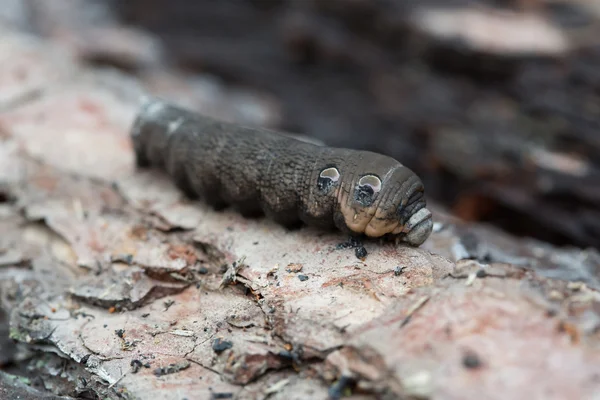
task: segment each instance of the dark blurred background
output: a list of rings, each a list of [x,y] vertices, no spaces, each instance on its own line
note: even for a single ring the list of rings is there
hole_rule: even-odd
[[[15,22],[73,48],[86,62],[118,68],[139,77],[152,91],[206,113],[247,123],[288,130],[321,139],[329,145],[371,150],[391,155],[417,172],[424,180],[429,199],[468,221],[487,221],[513,234],[532,237],[560,245],[600,247],[600,2],[588,0],[441,1],[377,0],[130,0],[126,1],[26,0]]]

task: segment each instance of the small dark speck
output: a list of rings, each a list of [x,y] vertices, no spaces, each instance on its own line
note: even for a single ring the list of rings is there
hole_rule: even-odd
[[[142,367],[142,362],[139,360],[135,359],[130,362],[130,366],[132,367],[132,373],[137,373]]]
[[[115,330],[115,334],[120,338],[123,338],[124,336],[125,331],[122,329],[117,329],[119,330]]]
[[[403,272],[406,267],[396,266],[394,269],[394,275],[396,276],[400,276]]]
[[[225,340],[218,338],[214,340],[212,344],[212,348],[216,353],[220,353],[224,351],[233,347],[233,343],[230,341]]]
[[[336,382],[329,388],[328,393],[330,399],[334,399],[336,400],[342,398],[346,389],[350,387],[353,383],[352,378],[342,375],[337,382]]]
[[[182,370],[189,368],[190,364],[187,360],[182,362],[169,364],[168,366],[158,368],[154,370],[154,375],[158,376],[158,377],[170,374],[176,373]]]
[[[122,262],[127,264],[130,265],[133,263],[133,255],[131,254],[119,254],[117,255],[111,256],[111,262]]]
[[[482,364],[482,363],[478,355],[474,353],[468,353],[463,356],[462,364],[463,362],[464,367],[470,369],[474,369],[479,368]]]
[[[175,305],[175,301],[173,300],[168,300],[163,303],[163,304],[165,307],[165,311],[167,311],[174,303]]]
[[[546,312],[546,316],[549,317],[555,317],[558,313],[558,311],[554,309],[548,309]]]
[[[260,242],[257,241],[253,242],[253,245],[258,245],[259,243]]]
[[[350,237],[346,242],[340,243],[336,245],[336,249],[338,250],[352,248],[356,248],[362,246],[360,239],[359,239],[355,237]]]
[[[310,278],[306,275],[304,275],[300,274],[299,276],[298,274],[298,279],[301,281],[305,281],[309,279]]]
[[[228,399],[233,398],[233,393],[229,392],[213,392],[211,395],[211,399]]]
[[[410,315],[403,319],[403,321],[401,323],[400,327],[404,327],[405,326],[411,321],[412,317],[412,315]]]
[[[355,255],[357,258],[362,260],[362,259],[366,258],[368,253],[367,252],[366,248],[362,246],[355,248]]]
[[[476,274],[476,277],[479,278],[485,278],[487,276],[487,272],[483,269],[479,269]]]
[[[203,275],[208,273],[208,269],[205,267],[203,266],[198,269],[198,273]]]
[[[106,327],[109,325],[105,324],[103,326],[104,328],[108,328]]]
[[[141,315],[142,318],[146,318],[151,314],[149,313],[145,313]]]
[[[86,364],[88,360],[91,355],[92,354],[86,354],[83,358],[82,356],[81,363],[85,365]]]

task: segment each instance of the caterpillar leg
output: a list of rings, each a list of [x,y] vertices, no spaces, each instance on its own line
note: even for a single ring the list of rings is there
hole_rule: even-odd
[[[138,168],[145,168],[150,167],[151,164],[149,159],[146,156],[143,151],[136,149],[135,150],[135,166]]]
[[[274,221],[289,230],[296,230],[301,228],[304,224],[298,216],[296,209],[278,210],[273,210],[269,208],[265,208],[264,213],[266,217]]]
[[[188,144],[184,135],[171,135],[168,141],[165,160],[165,168],[168,173],[179,190],[180,190],[189,198],[193,200],[197,199],[199,197],[190,178],[189,169],[189,165],[186,161],[188,156]]]
[[[183,167],[182,170],[177,172],[176,174],[171,174],[173,180],[178,189],[182,191],[189,199],[194,200],[198,199],[199,197],[198,193],[194,189],[190,181],[187,171]]]
[[[220,195],[212,193],[208,193],[204,192],[201,196],[202,200],[206,203],[212,208],[216,211],[221,211],[229,207],[231,205],[224,200]]]
[[[255,219],[264,216],[264,213],[258,201],[256,200],[247,200],[236,204],[235,208],[240,214],[246,218]]]

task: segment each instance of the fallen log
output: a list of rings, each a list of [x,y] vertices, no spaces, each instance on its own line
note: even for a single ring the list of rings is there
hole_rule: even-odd
[[[16,372],[40,382],[38,389],[59,396],[118,399],[293,398],[337,398],[349,394],[351,398],[493,398],[531,399],[552,393],[558,398],[592,398],[600,389],[598,257],[597,251],[561,250],[546,244],[519,240],[486,227],[458,221],[433,204],[435,231],[421,248],[366,242],[367,258],[358,259],[353,248],[339,245],[347,239],[342,235],[306,227],[293,232],[265,219],[248,219],[229,209],[217,212],[199,202],[188,200],[163,174],[135,169],[129,131],[144,90],[131,76],[90,68],[58,56],[69,68],[56,64],[57,54],[48,44],[14,31],[4,35],[0,58],[0,88],[12,88],[0,115],[0,199],[0,306],[8,316],[9,334],[17,351],[8,363],[20,368]],[[3,339],[0,354],[10,345]]]

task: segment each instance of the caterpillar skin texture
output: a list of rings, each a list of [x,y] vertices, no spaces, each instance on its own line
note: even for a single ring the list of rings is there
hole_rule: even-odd
[[[216,208],[234,206],[244,215],[264,215],[288,227],[303,223],[325,229],[337,229],[353,236],[381,237],[404,241],[413,246],[420,246],[429,236],[433,228],[432,215],[426,207],[423,184],[416,174],[393,158],[372,152],[330,147],[295,139],[287,134],[264,129],[245,127],[209,118],[158,99],[145,101],[132,127],[131,132],[138,167],[155,167],[166,171],[184,193],[194,199],[199,197]]]

